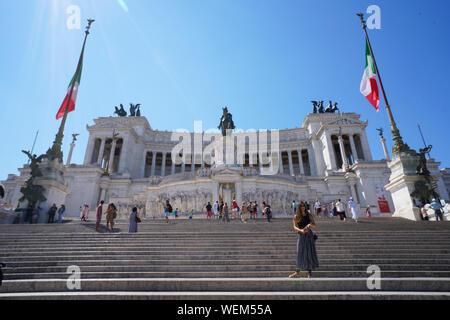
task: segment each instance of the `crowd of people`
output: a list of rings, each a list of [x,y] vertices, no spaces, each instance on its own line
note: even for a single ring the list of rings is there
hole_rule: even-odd
[[[430,204],[424,204],[421,206],[419,206],[420,210],[420,216],[423,221],[429,221],[429,216],[428,211],[430,208],[434,210],[436,221],[444,221],[444,208],[440,202],[433,198]]]

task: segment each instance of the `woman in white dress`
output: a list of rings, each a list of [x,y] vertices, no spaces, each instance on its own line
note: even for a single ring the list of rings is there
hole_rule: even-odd
[[[357,224],[358,220],[358,210],[357,203],[351,196],[348,202],[348,207],[350,211],[352,214],[352,219],[354,219]]]

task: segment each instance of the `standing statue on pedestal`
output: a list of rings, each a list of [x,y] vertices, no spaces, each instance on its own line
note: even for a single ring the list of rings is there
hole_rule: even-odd
[[[433,198],[439,198],[439,194],[436,192],[437,186],[436,181],[432,178],[431,173],[427,168],[427,162],[425,154],[429,153],[432,147],[431,145],[430,145],[422,149],[419,149],[419,153],[416,154],[419,156],[419,161],[418,165],[416,169],[416,174],[423,176],[423,180],[416,181],[414,184],[415,190],[411,194],[412,197],[417,199],[424,204],[429,202]]]
[[[232,119],[232,114],[230,113],[228,113],[228,111],[227,107],[224,107],[223,110],[223,114],[220,120],[220,123],[218,127],[222,132],[222,136],[226,136],[226,130],[229,129],[235,129],[234,123]]]
[[[419,159],[419,164],[416,169],[416,173],[419,175],[423,175],[426,176],[430,175],[430,171],[427,168],[427,161],[425,155],[426,154],[430,152],[432,148],[432,145],[430,145],[425,148],[421,149],[420,148],[418,154],[420,158]]]
[[[29,204],[33,204],[40,202],[47,201],[43,194],[45,189],[39,185],[35,185],[33,182],[36,177],[41,177],[42,173],[39,167],[39,163],[48,156],[44,154],[38,157],[34,154],[32,156],[30,152],[22,150],[22,152],[26,154],[29,158],[31,163],[30,164],[31,174],[30,178],[26,182],[26,186],[21,188],[20,191],[23,195],[19,200],[21,202],[27,200]]]

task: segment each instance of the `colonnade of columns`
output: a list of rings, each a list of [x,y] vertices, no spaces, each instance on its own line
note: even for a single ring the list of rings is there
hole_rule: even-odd
[[[345,134],[341,134],[337,135],[327,135],[327,141],[334,151],[334,157],[330,156],[332,169],[347,169],[351,165],[355,163],[360,160],[370,160],[370,155],[364,149],[360,135]],[[335,147],[337,139],[338,151]]]

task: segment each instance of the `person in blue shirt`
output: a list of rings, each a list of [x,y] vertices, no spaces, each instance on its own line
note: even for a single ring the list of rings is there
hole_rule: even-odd
[[[298,205],[296,201],[294,199],[292,205],[293,215],[297,214],[296,213],[296,210]]]
[[[442,207],[440,203],[435,200],[437,199],[432,199],[432,203],[431,201],[430,206],[434,209],[436,217],[436,221],[439,221],[439,218],[442,222],[444,220],[443,218],[443,214],[441,209]]]
[[[62,204],[58,211],[58,223],[62,223],[62,217],[65,211],[65,206],[66,205]]]

